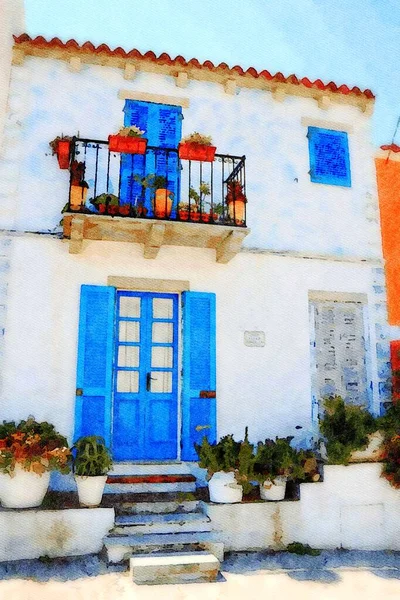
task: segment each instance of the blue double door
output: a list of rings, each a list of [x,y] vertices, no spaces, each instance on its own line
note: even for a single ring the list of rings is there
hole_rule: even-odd
[[[179,310],[179,294],[119,291],[112,287],[83,285],[81,289],[80,324],[78,354],[75,436],[98,434],[104,437],[116,461],[145,460],[172,460],[180,457],[185,460],[197,460],[194,446],[205,434],[212,443],[216,435],[215,354],[215,298],[213,294],[186,292],[182,295],[182,311]],[[182,353],[179,352],[180,323],[182,323]],[[182,370],[178,365],[182,355]],[[181,392],[179,399],[178,386]]]
[[[177,458],[178,391],[177,387],[178,349],[178,295],[125,292],[119,292],[117,296],[113,394],[113,451],[115,460],[140,459]]]

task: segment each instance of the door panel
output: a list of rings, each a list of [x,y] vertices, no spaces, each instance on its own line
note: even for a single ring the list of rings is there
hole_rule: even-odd
[[[315,347],[314,358],[315,362],[314,391],[319,405],[323,397],[334,395],[341,395],[347,403],[369,406],[368,378],[366,365],[367,347],[365,336],[363,309],[363,304],[355,302],[342,302],[312,301],[311,305],[313,313],[312,317],[315,330]]]
[[[172,459],[177,457],[177,427],[178,409],[177,405],[178,325],[178,303],[176,295],[127,292],[118,292],[116,328],[118,334],[115,347],[114,408],[113,422],[114,457],[118,460],[158,459]]]

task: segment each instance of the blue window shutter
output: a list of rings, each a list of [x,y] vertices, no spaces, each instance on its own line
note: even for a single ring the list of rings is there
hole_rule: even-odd
[[[139,101],[127,100],[124,109],[125,116],[124,121],[125,126],[136,125],[145,131],[144,135],[148,140],[148,145],[157,148],[169,148],[176,149],[181,138],[182,120],[182,108],[178,106]],[[148,150],[145,156],[121,154],[121,176],[120,195],[122,203],[127,202],[135,204],[136,199],[140,199],[142,190],[141,185],[133,180],[135,175],[142,177],[152,173],[167,177],[167,188],[174,193],[174,208],[179,203],[180,183],[180,172],[177,152],[165,152],[159,150],[155,153]],[[151,216],[152,209],[149,190],[147,190],[145,200],[146,207],[150,211],[148,216]]]
[[[348,137],[346,132],[318,128],[316,127],[308,127],[308,137],[310,161],[310,176],[312,182],[349,187],[351,186],[351,175],[349,155]]]
[[[112,383],[112,369],[114,322],[115,288],[104,286],[81,285],[77,373],[77,389],[81,390],[76,398],[75,419],[75,439],[83,435],[99,435],[105,438],[106,444],[110,447],[111,439],[111,405]]]
[[[215,293],[183,292],[182,296],[183,308],[183,375],[182,398],[182,460],[198,460],[193,443],[200,443],[205,434],[211,443],[216,442],[216,399],[215,395],[216,385],[216,317],[215,313],[216,303]]]

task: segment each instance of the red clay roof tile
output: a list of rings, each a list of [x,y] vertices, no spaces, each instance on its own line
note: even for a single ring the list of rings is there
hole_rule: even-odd
[[[314,87],[320,90],[327,90],[345,95],[352,94],[359,96],[363,95],[368,99],[372,99],[375,97],[371,90],[367,89],[362,91],[356,86],[351,89],[345,85],[338,86],[333,82],[325,84],[319,79],[313,82],[306,77],[299,80],[294,74],[286,78],[280,71],[273,76],[268,70],[257,71],[254,67],[250,67],[245,71],[238,65],[231,68],[225,63],[221,63],[216,67],[210,60],[206,60],[202,65],[195,57],[188,61],[182,56],[178,56],[173,59],[166,53],[162,53],[158,58],[152,50],[142,54],[139,50],[133,49],[127,52],[122,48],[118,47],[113,50],[106,44],[102,44],[96,47],[89,40],[81,45],[74,39],[63,42],[56,37],[48,41],[42,36],[32,38],[27,34],[22,34],[13,38],[16,44],[28,44],[33,46],[45,48],[61,48],[78,50],[99,54],[103,53],[112,56],[120,56],[132,58],[145,59],[162,64],[175,65],[190,66],[212,70],[227,71],[241,75],[249,75],[255,78],[262,77],[268,80],[298,85],[303,85],[308,88]]]

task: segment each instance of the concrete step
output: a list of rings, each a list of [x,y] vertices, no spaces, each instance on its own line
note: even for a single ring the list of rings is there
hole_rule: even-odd
[[[137,556],[130,558],[130,572],[134,582],[139,585],[169,584],[201,582],[211,582],[216,580],[220,567],[220,562],[213,554],[199,551],[194,553],[187,553],[153,554]]]
[[[144,533],[163,533],[202,532],[212,531],[212,526],[211,521],[206,514],[193,512],[195,513],[174,513],[125,515],[117,516],[115,522],[115,526],[112,533],[126,535]]]
[[[111,474],[108,476],[105,488],[105,493],[163,493],[196,492],[196,479],[192,474],[172,473],[167,474]]]
[[[197,500],[181,500],[170,497],[168,499],[162,500],[134,502],[135,501],[123,501],[118,504],[115,504],[115,508],[117,515],[130,514],[155,514],[178,513],[191,513],[199,510],[200,502]]]
[[[120,535],[114,535],[110,534],[104,538],[104,543],[107,553],[109,563],[119,563],[137,554],[164,552],[168,552],[194,550],[206,550],[212,553],[221,561],[223,560],[223,545],[217,533],[212,532],[198,532],[154,534]]]

